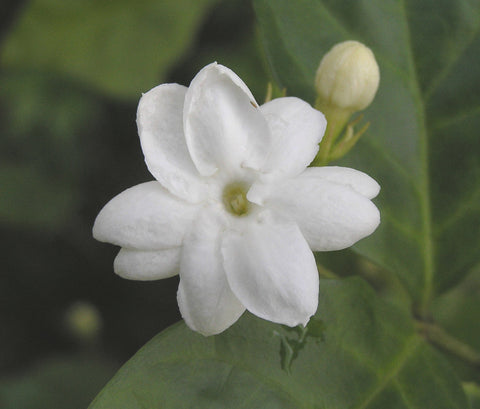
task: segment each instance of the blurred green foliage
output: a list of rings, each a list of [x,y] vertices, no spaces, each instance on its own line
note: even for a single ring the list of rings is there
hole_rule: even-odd
[[[81,357],[73,357],[50,359],[34,366],[27,374],[20,376],[13,376],[0,383],[0,402],[2,409],[28,409],[83,408],[87,406],[94,397],[99,386],[114,373],[115,365],[103,362],[99,359],[92,359],[86,360]]]
[[[112,265],[116,248],[93,241],[90,228],[98,211],[114,195],[135,184],[152,179],[145,167],[135,125],[136,105],[141,93],[162,82],[176,82],[187,85],[201,67],[215,60],[232,68],[248,83],[260,102],[264,99],[268,77],[255,34],[252,8],[249,1],[179,0],[158,1],[142,0],[135,2],[34,0],[27,2],[8,0],[0,6],[2,24],[0,51],[0,233],[3,265],[0,277],[0,350],[0,408],[84,408],[118,367],[155,334],[179,319],[176,300],[177,278],[151,283],[129,282],[114,275]],[[101,326],[93,344],[86,345],[65,321],[72,306],[79,301],[89,303],[98,310]]]
[[[139,89],[151,89],[165,74],[171,65],[176,62],[190,44],[205,13],[216,0],[182,0],[162,2],[155,0],[144,0],[133,3],[128,0],[113,1],[100,0],[67,1],[63,0],[32,0],[15,25],[1,53],[1,61],[3,65],[16,68],[27,66],[60,74],[64,73],[114,96],[137,99]]]

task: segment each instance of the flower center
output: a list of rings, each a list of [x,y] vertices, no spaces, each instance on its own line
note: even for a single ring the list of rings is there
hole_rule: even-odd
[[[250,207],[250,203],[247,199],[246,195],[248,190],[248,186],[244,183],[240,182],[235,182],[225,186],[223,193],[223,202],[226,210],[230,213],[236,216],[243,216],[249,213]]]

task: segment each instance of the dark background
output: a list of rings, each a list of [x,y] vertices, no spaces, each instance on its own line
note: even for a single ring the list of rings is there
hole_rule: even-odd
[[[45,0],[30,2],[14,0],[3,0],[0,5],[0,233],[2,264],[0,278],[0,408],[85,408],[115,371],[155,334],[180,319],[176,301],[177,278],[152,282],[125,281],[113,273],[113,260],[119,248],[98,242],[91,237],[91,228],[96,215],[107,201],[128,187],[152,179],[144,164],[136,129],[135,119],[138,97],[149,88],[126,93],[120,88],[104,87],[51,58],[42,59],[27,53],[27,57],[4,57],[7,46],[22,52],[33,44],[39,55],[49,55],[51,42],[73,30],[88,30],[88,19],[81,28],[64,22],[56,37],[55,7],[67,13],[71,1]],[[202,9],[195,25],[184,32],[187,39],[175,56],[157,67],[158,75],[151,87],[163,82],[176,82],[187,85],[201,67],[215,60],[230,67],[243,78],[259,101],[263,100],[268,79],[264,62],[255,33],[255,23],[250,1],[211,1]],[[34,35],[38,18],[38,26],[51,28],[52,40],[46,41],[44,54]],[[131,59],[119,36],[117,43],[104,46],[123,62]],[[153,67],[140,63],[132,69],[131,76],[142,78]],[[101,36],[82,43],[82,49],[101,46]],[[69,50],[56,49],[60,56],[64,51],[74,55],[76,43],[65,41]],[[163,8],[175,7],[176,1],[161,2]],[[34,6],[40,9],[40,14],[31,11]],[[106,8],[109,2],[97,1]],[[161,45],[155,52],[163,53]]]

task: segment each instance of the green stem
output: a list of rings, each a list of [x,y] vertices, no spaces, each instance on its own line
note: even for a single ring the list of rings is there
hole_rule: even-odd
[[[311,166],[323,166],[327,165],[330,159],[329,157],[333,145],[338,136],[344,128],[352,113],[348,111],[337,108],[333,110],[330,106],[323,105],[318,99],[315,105],[316,109],[321,111],[325,116],[327,120],[327,128],[324,136],[320,144],[319,152],[311,164]]]
[[[417,320],[416,325],[419,332],[430,342],[437,347],[455,356],[470,365],[480,370],[480,353],[468,345],[449,334],[441,327],[436,324]]]
[[[347,130],[343,138],[340,142],[335,145],[334,149],[330,152],[329,159],[331,161],[336,160],[346,155],[355,145],[360,138],[365,132],[368,128],[370,124],[368,121],[359,131],[353,134],[353,125],[351,124],[347,125]]]

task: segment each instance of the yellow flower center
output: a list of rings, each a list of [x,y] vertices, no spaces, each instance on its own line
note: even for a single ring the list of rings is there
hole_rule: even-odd
[[[246,195],[248,190],[248,186],[241,182],[235,182],[230,184],[229,184],[224,188],[223,195],[223,202],[226,210],[230,213],[236,216],[243,216],[249,213],[250,207],[250,203],[247,199]]]

